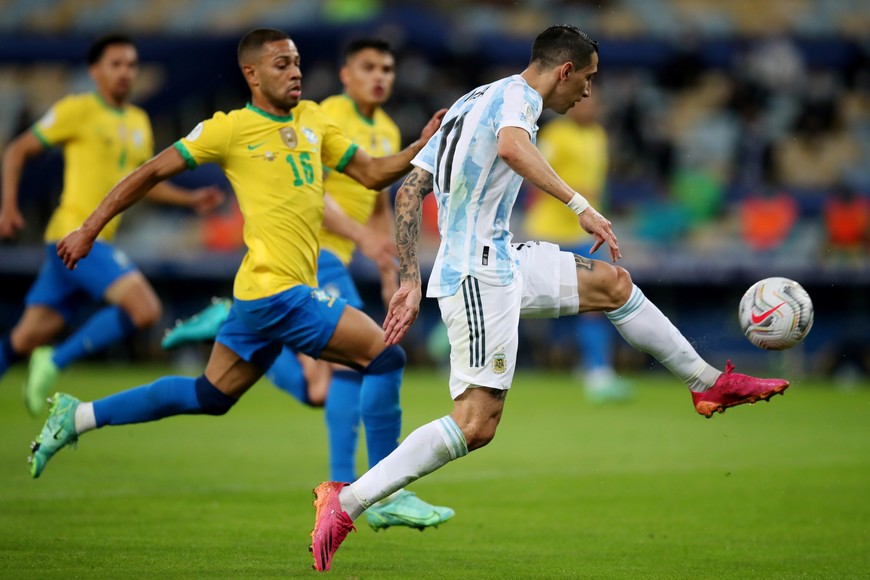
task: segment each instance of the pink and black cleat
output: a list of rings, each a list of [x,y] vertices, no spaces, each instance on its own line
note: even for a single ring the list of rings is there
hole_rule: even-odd
[[[709,418],[716,412],[723,413],[727,408],[744,404],[751,404],[763,399],[767,401],[776,394],[782,394],[790,386],[787,380],[774,378],[770,379],[758,378],[733,372],[734,367],[729,359],[727,363],[725,372],[721,374],[712,388],[703,392],[692,392],[693,401],[697,412]]]

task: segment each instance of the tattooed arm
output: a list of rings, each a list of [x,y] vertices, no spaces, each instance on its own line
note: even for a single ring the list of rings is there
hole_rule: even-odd
[[[396,239],[399,257],[399,270],[400,286],[390,302],[384,325],[385,333],[385,343],[396,344],[400,341],[419,314],[419,305],[422,298],[420,269],[418,253],[418,248],[423,200],[433,189],[433,177],[431,173],[416,167],[404,182],[397,194],[395,206],[395,221]]]

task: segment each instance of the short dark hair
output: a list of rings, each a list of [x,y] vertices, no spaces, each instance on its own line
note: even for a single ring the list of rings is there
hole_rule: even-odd
[[[87,52],[87,61],[88,65],[94,65],[100,60],[105,52],[106,48],[112,45],[127,45],[135,47],[135,44],[129,36],[117,33],[102,36],[92,43]]]
[[[290,36],[281,30],[266,28],[252,30],[245,34],[242,38],[238,46],[237,53],[238,62],[241,67],[243,60],[249,57],[252,52],[258,51],[266,44],[277,41],[289,40]]]
[[[585,68],[591,62],[592,54],[598,52],[598,43],[576,27],[568,24],[559,24],[548,28],[538,35],[533,44],[530,63],[536,63],[546,68],[557,66],[570,60],[576,68]]]
[[[393,55],[393,51],[388,41],[377,38],[360,38],[352,41],[345,45],[343,53],[345,61],[356,54],[367,49],[372,49],[378,52],[387,53]]]

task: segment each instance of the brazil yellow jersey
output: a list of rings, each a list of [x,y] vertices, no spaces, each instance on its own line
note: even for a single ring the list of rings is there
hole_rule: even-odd
[[[319,248],[317,235],[322,222],[324,201],[323,173],[325,166],[341,172],[358,148],[313,101],[302,101],[285,117],[272,115],[251,105],[225,114],[220,112],[196,126],[188,136],[176,142],[175,146],[185,159],[189,168],[212,161],[222,167],[236,194],[244,220],[243,237],[248,250],[235,278],[234,296],[243,300],[252,300],[271,296],[300,284],[316,286],[316,265]]]
[[[601,210],[602,195],[606,182],[608,162],[608,149],[606,131],[599,125],[581,125],[568,118],[557,118],[543,127],[538,136],[538,144],[542,153],[557,173],[573,189],[585,197],[595,209]],[[581,242],[586,235],[579,225],[577,215],[562,202],[540,191],[526,214],[525,230],[533,238],[564,244]]]
[[[31,129],[45,147],[62,146],[64,159],[64,183],[59,205],[51,218],[44,237],[47,242],[56,242],[80,225],[94,210],[114,185],[153,155],[153,137],[147,113],[131,104],[118,109],[109,105],[96,93],[85,93],[66,97],[57,102]],[[120,216],[113,219],[99,235],[99,239],[112,240],[120,222]]]
[[[352,99],[345,94],[328,97],[321,104],[322,110],[336,122],[355,143],[373,157],[380,157],[396,153],[400,148],[401,137],[399,128],[381,108],[376,109],[372,118],[363,117]],[[369,189],[344,174],[329,171],[325,179],[326,192],[331,196],[348,216],[360,223],[366,224],[373,212],[379,191]],[[326,229],[321,229],[319,236],[321,248],[333,252],[346,266],[351,261],[355,246],[353,242]]]

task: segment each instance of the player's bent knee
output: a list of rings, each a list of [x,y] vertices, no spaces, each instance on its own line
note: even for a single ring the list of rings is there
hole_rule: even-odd
[[[203,375],[196,379],[195,387],[197,400],[203,414],[214,415],[223,415],[227,413],[238,400],[222,392],[218,389]]]
[[[633,287],[633,283],[629,272],[620,266],[614,266],[616,273],[616,278],[612,288],[612,297],[614,301],[614,308],[624,305],[628,300],[631,294]]]
[[[154,300],[142,305],[139,305],[131,311],[127,312],[136,328],[142,330],[150,327],[154,325],[161,319],[163,310],[161,301],[155,297]]]
[[[398,345],[390,345],[381,352],[366,368],[362,370],[362,374],[384,374],[404,368],[406,364],[406,355],[404,350]]]

